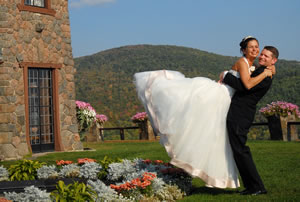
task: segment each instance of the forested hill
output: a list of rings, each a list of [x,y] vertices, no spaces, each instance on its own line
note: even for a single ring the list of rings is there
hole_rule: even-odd
[[[136,113],[144,110],[137,97],[133,81],[133,77],[134,73],[144,71],[164,69],[180,71],[188,77],[206,76],[217,81],[220,72],[230,68],[239,57],[232,57],[219,55],[195,49],[184,47],[160,45],[136,45],[134,46],[126,46],[112,49],[100,52],[93,55],[75,58],[75,68],[78,70],[75,76],[76,88],[76,99],[88,102],[95,108],[97,112],[109,116],[109,121],[106,126],[125,126],[132,125],[130,117]],[[272,101],[282,100],[294,103],[300,105],[300,61],[295,61],[279,60],[277,64],[277,73],[270,91],[259,104],[260,107]]]

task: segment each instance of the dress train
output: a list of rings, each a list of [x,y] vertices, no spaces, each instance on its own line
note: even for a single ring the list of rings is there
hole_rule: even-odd
[[[145,108],[152,126],[156,134],[160,135],[160,142],[165,148],[168,154],[171,159],[170,163],[183,169],[191,175],[202,179],[208,186],[222,188],[235,188],[239,187],[238,174],[232,152],[229,142],[226,127],[226,117],[234,90],[230,87],[226,85],[220,84],[210,79],[203,77],[187,78],[179,72],[166,70],[154,71],[135,73],[134,78],[138,96]],[[231,72],[237,76],[239,76],[237,72]]]

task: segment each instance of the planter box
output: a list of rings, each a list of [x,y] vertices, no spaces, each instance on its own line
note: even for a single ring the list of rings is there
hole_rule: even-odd
[[[47,190],[47,192],[50,192],[56,189],[56,186],[59,180],[62,180],[67,185],[77,181],[86,183],[87,181],[87,179],[79,178],[65,178],[61,179],[54,179],[38,180],[18,181],[4,181],[0,182],[0,194],[2,194],[5,192],[14,192],[18,193],[19,192],[23,192],[26,187],[34,185],[34,186],[44,190]]]
[[[270,139],[273,140],[293,141],[297,141],[298,139],[298,134],[296,125],[290,126],[290,136],[288,136],[288,132],[287,123],[290,122],[295,122],[296,120],[295,116],[294,115],[286,117],[281,117],[283,116],[278,117],[274,115],[272,116],[267,117],[268,121],[268,125],[270,133]]]
[[[142,121],[138,122],[138,125],[140,128],[141,129],[139,139],[142,140],[153,140],[155,139],[155,135],[153,129],[149,120],[144,120],[146,121]]]
[[[283,140],[282,130],[280,117],[278,117],[274,115],[272,116],[267,117],[268,121],[268,126],[270,133],[270,139],[273,140]]]

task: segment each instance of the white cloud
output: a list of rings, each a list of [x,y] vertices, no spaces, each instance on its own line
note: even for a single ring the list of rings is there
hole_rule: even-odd
[[[78,7],[89,6],[100,5],[108,3],[112,3],[116,1],[114,0],[71,0],[70,2],[70,6],[73,7]]]

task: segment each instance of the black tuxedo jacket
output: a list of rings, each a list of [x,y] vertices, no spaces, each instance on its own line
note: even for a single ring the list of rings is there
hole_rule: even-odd
[[[236,91],[232,99],[227,118],[228,121],[232,121],[236,123],[240,127],[244,129],[249,129],[251,126],[255,116],[256,110],[256,105],[261,98],[266,94],[272,83],[272,79],[270,77],[266,77],[265,79],[255,86],[249,90],[245,88],[240,78],[238,78],[229,73],[227,73],[223,81],[226,84],[236,89]],[[254,71],[251,75],[252,78],[258,75],[263,72],[266,67],[262,66]]]

